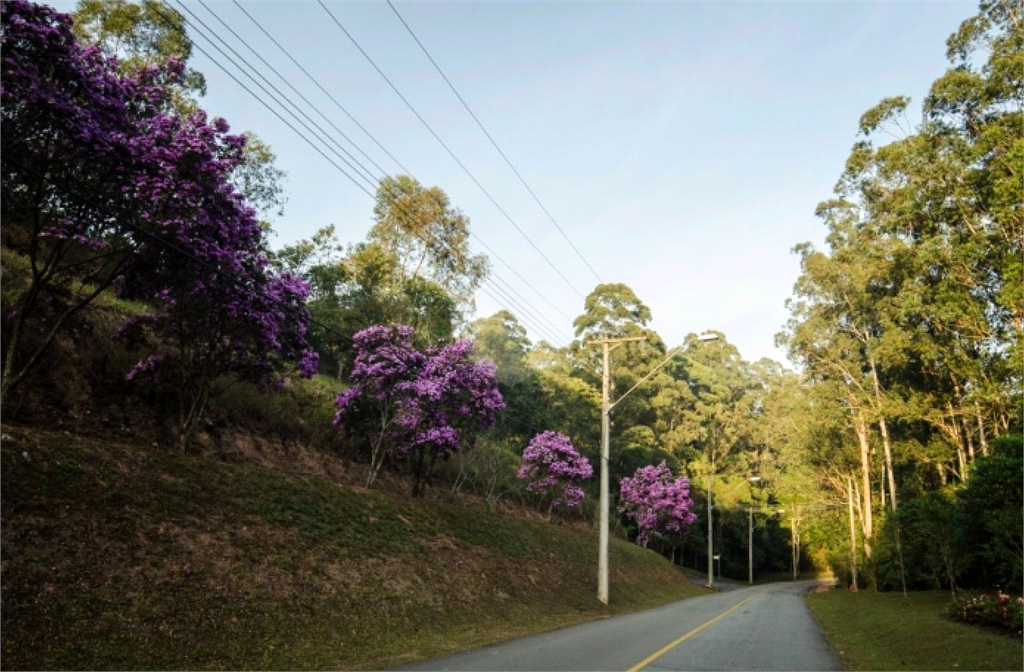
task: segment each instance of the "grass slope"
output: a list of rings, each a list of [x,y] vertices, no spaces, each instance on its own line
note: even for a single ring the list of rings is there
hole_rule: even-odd
[[[1019,636],[994,632],[946,618],[943,611],[950,598],[947,592],[911,592],[905,599],[901,593],[848,592],[841,589],[807,596],[808,603],[847,670],[1019,670],[1024,668],[1024,656]]]
[[[603,608],[596,600],[596,534],[584,526],[554,525],[523,517],[488,513],[481,507],[435,498],[409,501],[404,482],[385,483],[371,491],[322,478],[287,474],[248,462],[234,463],[60,431],[5,425],[0,449],[2,528],[0,599],[1,653],[5,669],[200,669],[371,668],[408,662],[524,634],[705,593],[660,556],[616,539],[611,547],[611,605]]]

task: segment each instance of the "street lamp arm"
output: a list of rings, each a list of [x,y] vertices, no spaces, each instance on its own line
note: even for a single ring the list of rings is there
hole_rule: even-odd
[[[689,346],[691,344],[684,344],[676,348],[655,367],[643,377],[632,387],[619,397],[616,401],[611,403],[608,407],[608,412],[633,391],[662,368],[674,357]],[[717,334],[704,334],[695,339],[699,342],[718,340]]]
[[[656,373],[662,368],[677,354],[682,351],[685,346],[680,346],[673,351],[660,363],[643,377],[633,386],[623,394],[615,401],[610,404],[608,408],[610,410],[616,406],[621,401],[644,382]]]
[[[738,484],[732,488],[723,495],[720,496],[719,499],[727,498],[727,497],[741,488],[745,485],[761,481],[763,479],[759,476],[752,476],[747,478],[742,482]]]

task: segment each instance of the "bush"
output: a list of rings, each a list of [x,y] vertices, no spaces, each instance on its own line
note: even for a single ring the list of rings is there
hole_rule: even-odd
[[[1021,633],[1024,629],[1024,597],[1013,597],[999,590],[995,596],[985,593],[979,595],[975,594],[962,593],[954,598],[947,608],[947,613],[955,619],[969,623],[984,625]]]
[[[1024,464],[1021,459],[1020,436],[997,442],[996,454],[979,458],[972,466],[969,480],[958,490],[954,518],[956,541],[968,565],[962,583],[981,587],[995,585],[1020,586],[1024,577],[1024,540],[1021,535],[1024,524]],[[1009,444],[1010,448],[1003,452],[1003,444]]]
[[[954,542],[954,521],[955,499],[951,488],[927,493],[901,503],[897,514],[889,514],[882,519],[877,537],[876,551],[872,561],[879,590],[899,590],[904,578],[908,589],[946,589],[956,586],[963,567],[962,554]],[[902,578],[900,551],[902,551]]]
[[[515,477],[520,463],[520,456],[509,448],[506,441],[498,438],[492,433],[488,433],[479,439],[474,448],[458,452],[452,460],[442,466],[438,474],[440,478],[450,483],[450,496],[454,497],[466,485],[476,495],[484,499],[489,510],[493,509],[497,502],[503,497],[510,494],[517,494],[522,498],[524,488]]]

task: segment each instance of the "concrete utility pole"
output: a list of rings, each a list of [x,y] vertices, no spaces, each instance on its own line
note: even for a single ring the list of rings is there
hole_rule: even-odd
[[[712,459],[712,465],[707,477],[707,518],[708,568],[708,587],[713,589],[714,585],[713,556],[713,521],[712,511],[713,507],[712,502],[712,475],[714,472],[714,463]]]
[[[856,531],[854,517],[854,506],[853,497],[852,478],[848,476],[848,502],[850,531],[851,549],[851,561],[852,589],[855,593],[857,590],[857,577],[856,554]]]
[[[793,580],[799,580],[800,549],[800,538],[798,528],[801,518],[799,516],[791,518],[791,538],[792,566]]]
[[[610,357],[610,345],[647,340],[643,337],[625,337],[621,338],[608,338],[589,341],[589,344],[599,344],[603,345],[602,362],[602,423],[601,452],[599,545],[598,600],[604,604],[608,604],[608,557],[609,535],[609,461],[610,423],[609,416],[612,404],[610,402]]]
[[[747,507],[746,510],[748,514],[748,584],[753,586],[753,572],[752,568],[753,564],[753,514],[755,509],[751,507]]]
[[[768,511],[761,509],[751,507],[747,507],[748,517],[748,583],[753,586],[753,572],[752,568],[753,564],[753,519],[752,517],[754,512],[760,512],[772,515],[784,513],[786,509],[779,509],[775,511]]]
[[[609,480],[610,412],[612,408],[656,373],[688,346],[681,346],[668,354],[664,359],[614,402],[610,401],[611,376],[610,371],[610,351],[622,344],[629,342],[645,341],[647,337],[622,337],[590,340],[587,345],[601,344],[603,348],[602,371],[602,425],[601,456],[599,558],[598,599],[604,604],[608,604],[608,556],[609,534]],[[701,342],[719,339],[717,334],[703,334],[695,339]]]

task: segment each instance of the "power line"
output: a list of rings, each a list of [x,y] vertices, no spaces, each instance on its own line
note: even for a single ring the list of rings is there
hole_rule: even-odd
[[[318,3],[387,83],[439,143],[494,205],[548,264],[580,298],[586,298],[520,227],[515,221],[497,202],[467,167],[462,162],[432,128],[379,67],[321,0],[317,0]]]
[[[252,23],[286,55],[291,61],[298,68],[361,130],[406,174],[412,173],[396,158],[333,97],[309,72],[251,15],[244,8],[237,0],[232,0],[242,13],[246,15]],[[360,149],[361,153],[369,159],[368,155]],[[388,171],[381,170],[382,174]]]
[[[337,168],[358,186],[362,190],[373,199],[373,195],[371,194],[342,169],[332,160],[328,157],[311,141],[292,125],[285,120],[272,108],[261,98],[239,80],[224,67],[224,65],[215,59],[205,50],[197,44],[196,47],[205,55],[223,70],[246,91],[274,113],[278,118],[285,122],[288,127],[302,137],[306,142],[312,146],[333,165]],[[263,86],[251,75],[238,65],[238,63],[224,52],[224,50],[217,46],[206,34],[193,24],[193,27],[199,35],[203,37],[215,48],[229,61],[244,74],[272,98],[273,98],[276,103],[281,106],[284,111],[293,117],[315,137],[322,142],[322,138],[310,129],[308,125],[303,122],[292,112],[285,107],[277,97],[272,94]],[[566,316],[540,292],[534,287],[506,261],[473,232],[469,233],[488,250],[494,257],[500,261],[507,267],[522,281],[557,311],[563,315],[567,319],[571,319]],[[225,43],[228,48],[254,72],[267,82],[268,84],[284,98],[287,99],[287,96],[284,94],[259,73],[257,69],[249,63],[225,42],[218,35],[218,39]],[[329,134],[317,124],[310,119],[309,116],[304,113],[302,114],[321,131],[325,135],[329,136]],[[177,30],[183,32],[169,21],[157,9],[157,12],[166,23]],[[336,150],[331,149],[331,151],[347,164],[351,165],[351,163],[339,155]],[[211,29],[199,20],[206,30],[216,35],[216,32]],[[248,44],[241,40],[249,49],[255,51]],[[293,102],[289,101],[292,107],[299,108]],[[315,108],[307,99],[303,98],[310,106]],[[511,291],[518,295],[518,293],[509,285]],[[551,339],[551,334],[547,332],[546,336]],[[561,339],[555,338],[556,343]],[[280,73],[274,72],[280,77],[281,77]],[[346,151],[345,153],[351,156],[351,154]],[[189,14],[195,17],[190,11]],[[537,314],[541,316],[543,315],[538,312]],[[190,23],[186,18],[186,23]],[[495,275],[495,277],[500,278],[500,276]],[[364,170],[370,171],[364,167]],[[528,301],[525,305],[529,305]],[[527,300],[523,299],[524,303]],[[392,194],[393,197],[396,194]],[[522,314],[521,317],[525,317]],[[493,295],[488,294],[493,297]],[[320,113],[323,117],[322,113]]]
[[[266,65],[267,65],[275,75],[291,87],[309,107],[310,107],[331,124],[332,127],[339,132],[339,133],[362,153],[366,156],[365,152],[362,152],[361,148],[353,141],[332,123],[330,121],[313,103],[300,92],[289,82],[288,82],[286,78],[271,65],[260,55],[256,49],[255,49],[232,29],[230,27],[227,23],[208,6],[201,0],[200,1],[200,3],[203,4],[204,8],[212,15],[223,25],[230,31],[232,35],[242,43],[248,49],[252,52]],[[244,62],[245,62],[248,67],[254,72],[259,75],[276,91],[280,94],[281,93],[275,86],[274,88],[272,84],[270,84],[268,80],[259,73],[258,70],[249,63],[242,57],[233,49],[222,39],[218,36],[218,39],[228,47],[237,56]],[[492,254],[503,263],[507,265],[508,265],[507,262],[496,253],[491,250]],[[375,162],[367,157],[381,173],[385,173],[385,171]],[[216,35],[215,31],[214,31],[208,27],[204,22],[202,25],[208,31],[215,34]],[[303,69],[304,73],[305,71],[308,77],[310,77],[319,87],[319,84],[310,74]],[[284,51],[284,48],[278,43],[277,43],[275,39],[275,44],[277,44],[278,48]],[[544,335],[546,336],[544,337],[551,338],[552,338],[550,332]],[[485,244],[484,244],[482,240],[480,242],[489,250],[491,249]],[[300,66],[293,58],[292,60],[293,62],[301,68],[301,64]],[[511,285],[509,285],[510,289],[517,294],[519,293],[514,291],[516,290],[511,288]],[[198,18],[191,12],[188,13],[195,18]],[[286,55],[290,58],[291,58],[290,54],[289,54],[285,51]],[[298,106],[294,105],[294,103],[292,105],[298,110]],[[551,324],[551,326],[555,328],[557,331],[557,327],[555,327],[555,325]],[[270,37],[269,33],[266,33],[266,31],[263,32],[269,36],[267,37]],[[538,312],[537,314],[542,317],[542,314]],[[499,278],[500,280],[500,276],[495,275],[495,277]],[[559,339],[556,338],[552,340],[558,341]],[[254,22],[256,21],[250,17],[250,19]],[[261,29],[262,31],[262,27],[261,25],[260,27],[258,23],[257,24]],[[394,198],[396,195],[392,193],[393,194],[391,194]],[[366,169],[368,174],[369,173],[369,169]],[[324,134],[327,135],[326,131],[324,131]],[[281,97],[285,97],[283,93]],[[247,74],[247,77],[248,75],[251,79],[251,76]],[[377,177],[372,175],[371,175],[371,177]],[[209,37],[205,39],[209,40]],[[525,298],[523,298],[523,301],[525,301]],[[567,316],[566,319],[570,319]],[[201,20],[200,19],[200,23],[202,23]],[[238,67],[236,63],[236,67]],[[515,272],[513,268],[513,272]],[[525,279],[523,279],[524,281],[525,283]],[[186,11],[188,11],[187,8]],[[272,36],[271,39],[273,39]],[[351,156],[350,153],[349,156]],[[389,155],[390,157],[390,152]]]
[[[603,281],[593,267],[582,254],[551,214],[490,134],[425,47],[391,1],[387,0],[389,6],[434,67],[484,134],[533,198],[566,241],[599,282]]]
[[[259,87],[279,105],[290,114],[315,137],[322,142],[325,142],[325,146],[355,171],[374,189],[377,185],[377,181],[373,174],[350,153],[335,141],[335,145],[350,158],[354,161],[355,165],[336,151],[305,123],[293,113],[272,93],[243,68],[191,21],[185,19],[186,24],[190,25],[195,31],[203,37],[228,60]],[[204,29],[212,34],[222,43],[251,70],[271,88],[323,134],[329,140],[333,140],[327,132],[294,103],[222,38],[193,13],[181,0],[177,0],[178,4],[196,21],[200,23]]]
[[[233,28],[208,6],[204,0],[199,0],[200,4],[222,25],[282,81],[286,84],[312,109],[316,112],[336,131],[358,151],[382,174],[387,174],[385,170],[370,157],[350,138],[325,115],[286,78],[271,65],[262,55],[240,36],[235,32]]]
[[[351,181],[358,188],[373,199],[373,194],[368,191],[356,179],[342,168],[321,149],[298,130],[276,110],[271,107],[215,59],[197,43],[193,45],[219,67],[232,79],[247,92],[265,106],[269,111],[304,140],[316,151]],[[158,16],[173,29],[187,35],[172,22],[167,19],[159,9],[154,9]]]

